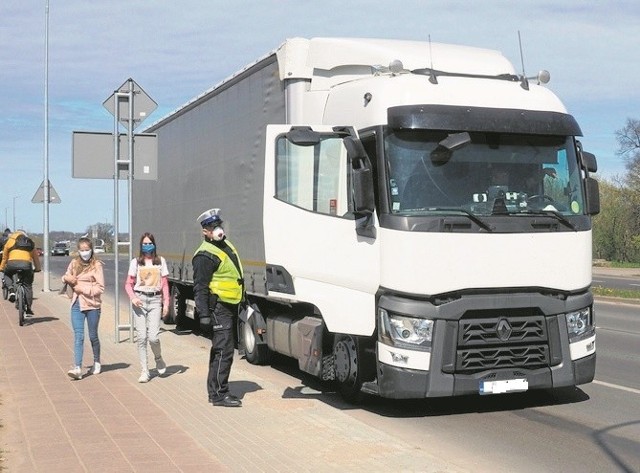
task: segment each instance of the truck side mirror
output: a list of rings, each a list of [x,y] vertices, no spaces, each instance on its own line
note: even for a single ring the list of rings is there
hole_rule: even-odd
[[[597,215],[600,211],[599,186],[598,181],[588,176],[585,180],[586,202],[586,213],[589,215]]]
[[[581,151],[580,155],[582,166],[589,172],[597,172],[597,161],[595,155],[589,152]]]
[[[351,167],[353,190],[353,198],[354,212],[356,219],[356,230],[359,235],[375,237],[375,229],[372,222],[373,213],[375,209],[375,204],[373,174],[368,156],[360,140],[351,136],[347,136],[343,140]]]

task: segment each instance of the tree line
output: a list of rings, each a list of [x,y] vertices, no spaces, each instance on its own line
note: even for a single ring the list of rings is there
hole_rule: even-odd
[[[615,153],[624,160],[626,173],[622,176],[617,176],[611,179],[599,179],[601,211],[593,220],[593,258],[632,263],[640,263],[640,120],[628,118],[625,126],[615,132],[618,147]]]

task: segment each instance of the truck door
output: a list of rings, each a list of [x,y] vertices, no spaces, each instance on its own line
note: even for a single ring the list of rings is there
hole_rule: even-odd
[[[292,129],[292,125],[269,125],[266,137],[265,185],[263,221],[269,296],[300,302],[308,302],[316,307],[331,332],[364,335],[372,335],[375,325],[375,294],[379,286],[379,248],[374,231],[370,237],[356,231],[353,197],[353,175],[344,142],[345,135],[335,132],[327,125]],[[375,224],[375,215],[370,219]]]

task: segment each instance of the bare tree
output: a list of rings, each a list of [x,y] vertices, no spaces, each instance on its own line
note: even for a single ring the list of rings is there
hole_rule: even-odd
[[[626,124],[623,128],[616,131],[615,134],[618,145],[617,155],[622,157],[625,161],[627,172],[625,180],[631,191],[640,195],[640,120],[628,118]]]
[[[90,238],[94,239],[94,244],[101,240],[105,246],[107,251],[111,251],[113,247],[113,242],[114,230],[113,226],[109,223],[97,223],[88,227],[87,228],[86,235]]]

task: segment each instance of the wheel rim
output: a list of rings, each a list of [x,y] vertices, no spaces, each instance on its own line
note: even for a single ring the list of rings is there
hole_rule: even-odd
[[[357,371],[357,353],[355,343],[351,338],[338,340],[334,348],[336,379],[342,383],[349,383],[356,379]]]
[[[243,336],[245,348],[246,352],[253,353],[255,350],[256,344],[256,340],[255,335],[252,328],[249,323],[243,323]]]

